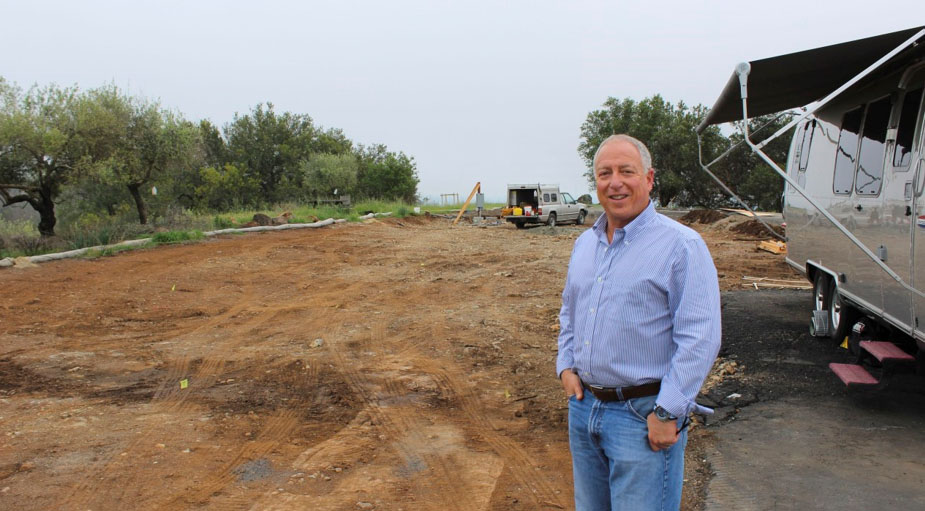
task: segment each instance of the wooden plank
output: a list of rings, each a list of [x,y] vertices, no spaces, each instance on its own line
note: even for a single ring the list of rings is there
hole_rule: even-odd
[[[463,215],[472,199],[480,188],[480,182],[477,182],[475,186],[462,207],[459,212],[459,213],[453,223],[453,225],[457,224],[459,220]]]
[[[750,287],[754,287],[755,289],[762,288],[787,289],[812,289],[812,285],[800,285],[778,284],[774,283],[752,282],[748,282],[746,283],[742,283],[743,286]]]
[[[766,283],[775,283],[788,285],[803,286],[807,286],[811,287],[811,283],[810,283],[803,279],[776,279],[767,277],[763,277],[743,276],[742,279],[743,280],[751,282]]]
[[[774,254],[781,254],[787,252],[786,244],[782,242],[774,241],[763,241],[757,244],[757,248]]]

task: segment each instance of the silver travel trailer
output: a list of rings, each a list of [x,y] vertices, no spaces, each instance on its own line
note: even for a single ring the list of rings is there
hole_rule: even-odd
[[[925,85],[925,26],[849,42],[740,64],[698,130],[699,134],[709,125],[802,108],[787,126],[757,142],[748,131],[747,122],[737,123],[746,136],[746,144],[785,179],[784,206],[788,246],[787,262],[813,282],[813,302],[810,326],[814,333],[846,342],[857,356],[852,364],[829,364],[835,373],[849,386],[882,386],[893,371],[925,366],[925,146],[923,123],[923,89]],[[795,128],[787,162],[774,162],[761,150],[767,142],[791,130]],[[720,159],[702,166],[715,178],[709,168]]]

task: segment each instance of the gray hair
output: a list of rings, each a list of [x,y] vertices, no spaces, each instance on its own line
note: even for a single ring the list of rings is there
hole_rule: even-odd
[[[608,137],[599,145],[594,155],[592,163],[592,172],[596,167],[598,156],[602,148],[609,143],[620,141],[628,142],[636,148],[639,154],[645,171],[649,170],[652,166],[652,160],[650,152],[644,143],[637,139],[629,135],[623,134],[616,134]]]

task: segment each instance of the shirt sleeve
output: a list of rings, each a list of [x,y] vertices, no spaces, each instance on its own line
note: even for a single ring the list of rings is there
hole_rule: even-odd
[[[573,327],[571,319],[572,299],[570,288],[570,283],[572,272],[572,267],[578,247],[577,240],[570,259],[568,271],[562,294],[562,304],[559,314],[559,323],[560,329],[558,339],[558,351],[556,369],[556,376],[560,378],[563,371],[575,367],[572,348],[573,340]]]
[[[675,348],[668,373],[663,379],[657,403],[670,413],[679,417],[686,416],[689,412],[712,413],[710,409],[698,405],[695,400],[702,384],[713,364],[721,344],[721,324],[720,297],[717,273],[708,249],[702,239],[698,237],[684,241],[673,265],[673,272],[669,294],[669,304],[672,315],[672,338]]]

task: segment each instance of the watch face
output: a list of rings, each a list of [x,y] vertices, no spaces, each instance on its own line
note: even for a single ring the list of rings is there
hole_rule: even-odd
[[[670,420],[674,418],[669,412],[660,406],[658,406],[654,410],[657,418],[664,420]]]

